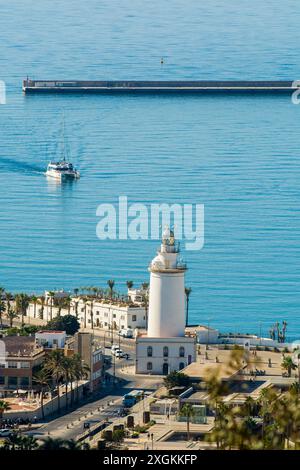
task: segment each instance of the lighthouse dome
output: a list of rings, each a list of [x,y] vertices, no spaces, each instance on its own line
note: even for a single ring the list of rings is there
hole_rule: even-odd
[[[152,260],[151,265],[151,267],[158,269],[163,269],[165,265],[164,258],[159,254]]]

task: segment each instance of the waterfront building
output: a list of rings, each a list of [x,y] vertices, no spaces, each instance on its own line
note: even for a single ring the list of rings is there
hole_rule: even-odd
[[[128,329],[145,328],[146,324],[146,311],[143,305],[143,291],[141,289],[130,292],[128,301],[118,299],[100,298],[98,299],[91,296],[73,297],[67,303],[68,293],[62,291],[56,292],[49,296],[49,293],[45,292],[45,302],[36,304],[31,302],[27,310],[27,316],[34,319],[41,320],[45,323],[56,317],[58,314],[62,316],[69,314],[76,316],[80,324],[81,328],[98,328],[110,330],[112,328],[116,330],[123,329]],[[67,306],[62,305],[65,298]]]
[[[152,261],[149,266],[150,276],[149,305],[149,317],[147,333],[138,335],[136,339],[136,373],[151,374],[161,374],[166,375],[174,370],[181,370],[196,360],[196,335],[185,335],[185,274],[187,267],[181,260],[179,246],[176,242],[172,231],[166,229],[163,234],[162,243],[156,257]]]

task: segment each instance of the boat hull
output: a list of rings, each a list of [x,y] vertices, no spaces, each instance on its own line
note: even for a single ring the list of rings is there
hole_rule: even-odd
[[[62,180],[71,179],[79,179],[80,177],[79,171],[78,173],[77,171],[71,172],[62,172],[52,171],[48,171],[44,174],[48,177],[49,177],[62,181]]]

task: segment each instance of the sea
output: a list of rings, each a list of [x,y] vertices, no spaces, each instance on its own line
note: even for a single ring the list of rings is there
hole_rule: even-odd
[[[115,289],[126,292],[126,280],[132,280],[136,287],[149,280],[148,263],[156,254],[158,240],[101,240],[96,236],[98,206],[105,203],[117,205],[119,196],[127,196],[129,203],[203,204],[205,209],[204,247],[197,251],[185,251],[182,242],[182,255],[188,265],[186,285],[191,287],[189,321],[193,324],[209,325],[225,332],[267,333],[275,322],[287,321],[287,337],[297,339],[300,334],[300,140],[299,136],[300,106],[293,104],[290,95],[263,94],[259,95],[25,95],[21,92],[23,78],[58,80],[85,79],[95,80],[240,79],[255,80],[300,79],[300,6],[297,0],[208,1],[184,0],[42,0],[0,0],[0,79],[6,84],[6,104],[0,105],[0,284],[11,292],[41,293],[52,288],[71,290],[85,286],[105,287],[108,279],[115,279]],[[47,179],[44,174],[48,162],[61,156],[61,115],[65,114],[67,154],[81,173],[81,180],[62,185]]]

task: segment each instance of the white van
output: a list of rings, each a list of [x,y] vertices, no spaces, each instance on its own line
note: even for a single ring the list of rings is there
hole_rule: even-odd
[[[119,330],[118,335],[123,337],[126,338],[133,338],[133,333],[134,333],[132,329],[126,328],[128,329],[123,329]]]

